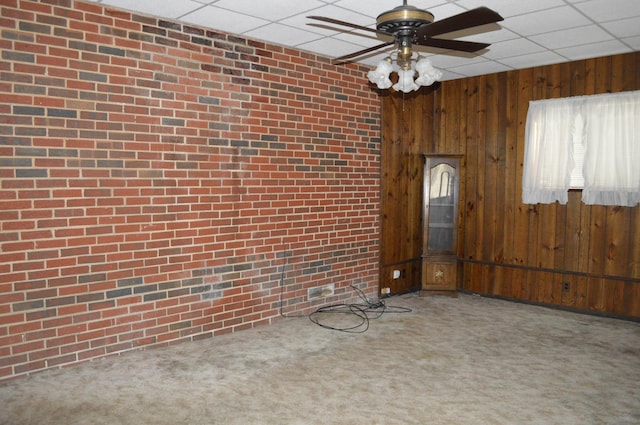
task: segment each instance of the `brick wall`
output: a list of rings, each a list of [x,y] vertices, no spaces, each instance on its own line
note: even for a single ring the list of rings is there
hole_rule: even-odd
[[[321,304],[356,300],[352,284],[374,297],[378,287],[380,106],[377,94],[368,87],[362,66],[334,67],[326,58],[249,39],[72,0],[25,1],[3,0],[0,6],[0,229],[0,380],[143,347],[202,338],[264,324],[280,318],[280,305],[285,313],[310,312]],[[308,300],[308,289],[334,284],[333,296]]]

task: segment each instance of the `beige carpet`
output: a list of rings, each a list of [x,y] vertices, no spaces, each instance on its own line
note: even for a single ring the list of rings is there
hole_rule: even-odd
[[[640,324],[584,315],[468,295],[454,299],[443,297],[422,298],[412,294],[385,299],[387,305],[412,308],[410,313],[390,313],[371,321],[367,332],[356,334],[327,330],[304,318],[288,318],[275,324],[220,337],[168,347],[130,353],[66,369],[45,372],[0,384],[0,423],[16,425],[41,424],[480,424],[563,424],[640,425]],[[335,326],[349,325],[352,316],[318,318]]]

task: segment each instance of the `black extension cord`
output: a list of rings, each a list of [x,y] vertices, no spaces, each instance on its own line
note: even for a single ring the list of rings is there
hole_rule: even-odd
[[[385,313],[408,313],[413,310],[403,307],[387,306],[384,301],[380,300],[373,302],[367,299],[364,293],[354,285],[350,285],[356,292],[363,301],[363,303],[346,304],[335,304],[321,307],[308,315],[309,319],[317,325],[327,329],[350,333],[363,333],[367,331],[370,324],[370,320],[379,318]],[[342,327],[337,327],[322,323],[320,318],[324,314],[342,314],[357,318],[356,324]],[[284,277],[287,264],[287,258],[285,254],[280,280],[280,315],[286,318],[303,317],[307,316],[303,314],[297,315],[285,315],[283,310]]]

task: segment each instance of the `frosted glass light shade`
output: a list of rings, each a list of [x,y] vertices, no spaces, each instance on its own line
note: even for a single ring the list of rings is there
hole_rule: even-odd
[[[423,86],[429,86],[438,81],[442,78],[442,71],[438,70],[434,68],[429,60],[425,58],[419,60],[416,64],[416,71],[418,72],[419,76],[415,81],[418,85]]]
[[[368,76],[369,81],[377,85],[378,88],[382,89],[386,89],[392,87],[392,83],[389,77],[391,72],[393,71],[393,67],[391,63],[385,60],[381,60],[378,64],[376,69],[368,72],[367,76]]]
[[[399,70],[398,73],[398,78],[399,76],[398,83],[392,86],[394,90],[403,92],[404,93],[408,93],[415,90],[419,90],[419,86],[414,82],[415,69],[410,69],[408,70]]]
[[[403,59],[401,66],[390,56],[378,63],[376,69],[368,72],[367,75],[370,82],[376,84],[379,89],[387,89],[391,87],[396,91],[407,93],[417,90],[422,86],[427,86],[431,85],[442,78],[442,71],[434,68],[429,60],[418,56],[409,60]],[[394,85],[390,78],[390,73],[396,72],[398,76],[398,82]],[[417,72],[419,78],[415,78]]]

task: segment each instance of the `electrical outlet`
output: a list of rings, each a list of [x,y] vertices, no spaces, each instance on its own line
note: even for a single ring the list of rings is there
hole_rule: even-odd
[[[386,288],[381,288],[381,294],[390,294],[390,288],[388,287],[384,287]]]
[[[563,291],[569,291],[570,287],[570,283],[568,282],[563,282]]]

